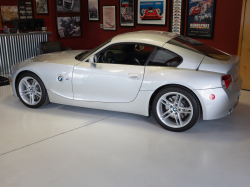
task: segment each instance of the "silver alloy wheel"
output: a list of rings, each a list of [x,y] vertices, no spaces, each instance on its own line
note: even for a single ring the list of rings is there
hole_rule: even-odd
[[[19,87],[18,88],[19,94],[23,101],[29,105],[35,105],[39,103],[42,97],[42,90],[40,85],[37,80],[33,79],[35,78],[29,77],[28,76],[23,78],[22,78],[19,83]]]
[[[161,96],[157,103],[156,110],[157,110],[157,114],[160,120],[166,125],[173,128],[180,128],[186,126],[191,120],[193,116],[193,107],[189,99],[184,95],[180,93],[176,92],[169,92]]]

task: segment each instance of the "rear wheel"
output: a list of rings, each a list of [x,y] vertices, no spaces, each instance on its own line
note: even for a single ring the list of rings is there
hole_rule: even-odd
[[[200,113],[200,107],[199,103],[194,95],[190,92],[184,89],[176,87],[169,87],[171,88],[166,88],[162,90],[155,96],[152,107],[154,116],[158,123],[164,128],[171,131],[179,132],[187,130],[194,126],[198,119],[199,119]]]
[[[33,108],[38,108],[45,105],[49,103],[49,100],[46,89],[43,83],[40,78],[36,75],[32,73],[24,73],[19,77],[17,81],[16,88],[17,94],[20,99],[22,103],[28,107]]]

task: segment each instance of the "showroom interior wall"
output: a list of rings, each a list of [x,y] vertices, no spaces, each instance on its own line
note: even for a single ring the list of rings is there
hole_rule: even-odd
[[[144,30],[156,30],[169,31],[169,18],[167,18],[167,26],[151,26],[139,25],[135,24],[135,28],[129,28],[119,27],[119,0],[99,0],[100,4],[100,22],[89,22],[87,12],[87,0],[81,0],[81,5],[82,29],[82,37],[74,39],[61,39],[62,44],[64,47],[69,46],[75,49],[90,49],[96,46],[118,34],[135,31]],[[239,36],[240,27],[242,4],[242,0],[217,0],[216,7],[214,38],[213,46],[228,53],[237,55]],[[58,40],[56,32],[56,20],[55,16],[66,15],[70,14],[57,14],[55,12],[55,0],[48,0],[49,4],[49,15],[36,15],[35,10],[35,0],[33,0],[34,12],[34,18],[43,18],[48,31],[52,31],[53,33],[49,38],[50,41],[54,41]],[[117,23],[117,31],[105,31],[100,28],[100,24],[102,23],[102,5],[116,5]],[[0,2],[0,6],[17,5],[17,0],[9,0],[5,1],[1,0]],[[209,39],[196,39],[211,46],[213,40]],[[13,23],[3,23],[3,27],[5,25],[11,28]],[[137,0],[135,0],[135,10],[137,7]],[[169,9],[169,0],[167,9]],[[71,14],[72,15],[79,15],[77,14]]]

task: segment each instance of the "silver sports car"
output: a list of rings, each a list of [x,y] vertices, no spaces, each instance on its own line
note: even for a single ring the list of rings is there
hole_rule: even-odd
[[[31,108],[37,108],[45,105],[50,102],[69,105],[138,114],[148,116],[152,113],[159,124],[164,128],[171,131],[184,131],[190,128],[196,123],[200,116],[205,120],[211,120],[224,117],[231,113],[239,98],[242,82],[239,72],[239,63],[240,59],[238,56],[230,55],[192,39],[176,34],[159,31],[140,31],[127,33],[116,36],[90,51],[65,51],[37,56],[13,66],[11,74],[9,78],[13,89],[14,95],[19,97],[23,104]]]

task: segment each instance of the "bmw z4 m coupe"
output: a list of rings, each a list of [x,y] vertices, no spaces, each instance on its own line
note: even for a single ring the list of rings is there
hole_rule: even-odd
[[[49,103],[49,102],[90,108],[124,112],[148,116],[152,113],[159,124],[167,130],[180,132],[190,129],[201,116],[205,120],[212,120],[224,117],[232,112],[239,99],[242,82],[239,72],[239,65],[240,57],[228,54],[190,38],[171,33],[159,31],[139,31],[118,35],[89,51],[77,50],[57,52],[34,57],[12,67],[12,71],[9,78],[15,96],[19,97],[23,104],[31,108],[39,108]]]

